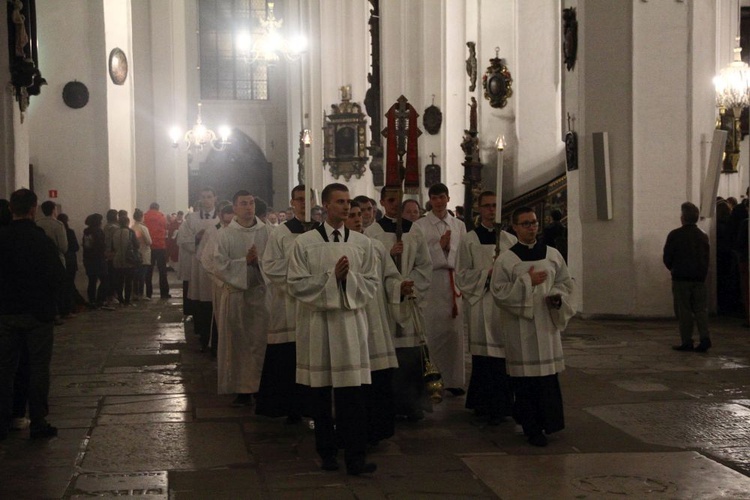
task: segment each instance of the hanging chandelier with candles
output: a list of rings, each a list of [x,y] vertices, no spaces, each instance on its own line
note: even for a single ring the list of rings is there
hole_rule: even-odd
[[[192,128],[188,130],[183,135],[180,127],[173,127],[170,132],[173,147],[193,152],[203,151],[204,147],[210,147],[214,150],[219,151],[223,150],[230,144],[229,139],[231,132],[228,126],[220,126],[218,135],[212,130],[206,127],[202,121],[201,110],[202,104],[198,102],[198,111],[196,121]]]
[[[307,39],[301,35],[297,35],[290,38],[285,38],[280,31],[284,20],[275,18],[274,9],[274,2],[268,2],[265,16],[259,14],[260,33],[254,36],[247,32],[243,32],[237,35],[236,44],[239,51],[244,54],[251,63],[272,64],[278,62],[282,56],[291,61],[298,60],[307,49]]]

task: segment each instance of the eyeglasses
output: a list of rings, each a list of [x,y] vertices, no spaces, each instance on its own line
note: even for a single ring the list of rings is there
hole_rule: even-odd
[[[525,228],[536,227],[539,225],[539,221],[535,220],[536,221],[525,221],[520,223],[514,224],[520,226]]]
[[[497,207],[497,203],[488,203],[480,205],[480,208],[495,208]]]

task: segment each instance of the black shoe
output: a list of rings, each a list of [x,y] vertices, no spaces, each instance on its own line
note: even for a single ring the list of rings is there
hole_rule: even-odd
[[[327,457],[322,459],[321,469],[327,471],[336,471],[340,469],[337,459],[334,457]]]
[[[50,438],[54,437],[58,435],[58,429],[48,423],[47,426],[41,429],[34,429],[30,430],[30,439],[39,439]]]
[[[466,394],[465,390],[462,388],[446,388],[446,390],[452,394],[454,396],[462,396]]]
[[[252,394],[237,394],[236,398],[232,402],[230,406],[238,408],[249,406],[252,404]]]
[[[373,463],[362,463],[364,464],[353,466],[347,466],[347,474],[350,475],[357,476],[361,474],[367,474],[374,473],[377,469],[377,465]]]
[[[298,415],[290,415],[286,417],[285,422],[286,425],[295,425],[301,422],[302,421],[302,417]]]
[[[528,441],[531,445],[539,447],[543,447],[547,446],[548,442],[547,438],[541,433],[537,434],[533,434],[528,437]]]
[[[424,411],[420,409],[418,409],[409,414],[406,418],[408,422],[417,422],[422,420],[425,418]]]
[[[708,351],[708,349],[712,347],[712,344],[710,339],[706,339],[708,340],[701,340],[698,346],[696,346],[694,350],[695,352],[704,353]]]
[[[694,351],[694,348],[692,344],[683,344],[679,345],[673,346],[672,347],[673,350],[678,351],[690,352]]]

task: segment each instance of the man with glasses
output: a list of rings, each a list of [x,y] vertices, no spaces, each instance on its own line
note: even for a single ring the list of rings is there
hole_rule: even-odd
[[[529,443],[535,446],[547,446],[546,434],[562,430],[564,426],[562,397],[557,374],[565,368],[560,334],[576,311],[572,301],[573,283],[564,260],[558,251],[536,240],[539,226],[536,214],[531,207],[520,207],[513,212],[511,223],[519,241],[495,260],[489,288],[500,310],[500,327],[505,335],[505,349],[507,370],[512,379],[515,398],[514,416],[522,426]]]
[[[468,330],[469,346],[472,357],[472,369],[465,407],[474,410],[477,418],[486,419],[489,425],[497,425],[507,416],[512,414],[513,396],[506,370],[504,331],[500,328],[499,309],[495,306],[489,286],[497,249],[501,254],[517,243],[516,237],[495,227],[497,199],[493,191],[484,191],[478,197],[480,224],[464,238],[459,249],[456,267],[456,284],[462,294]]]

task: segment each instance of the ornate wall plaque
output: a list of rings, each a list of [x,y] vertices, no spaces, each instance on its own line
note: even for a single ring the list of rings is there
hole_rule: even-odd
[[[342,175],[347,182],[353,175],[357,178],[361,178],[365,171],[365,165],[369,158],[367,154],[366,132],[367,124],[365,116],[361,111],[361,106],[357,103],[351,103],[350,86],[345,86],[340,89],[342,93],[342,103],[331,105],[332,113],[324,116],[324,156],[323,161],[329,165],[332,176],[337,179]]]
[[[487,68],[483,77],[484,97],[489,101],[491,106],[495,108],[504,108],[507,104],[507,99],[511,97],[513,93],[512,86],[513,81],[509,70],[505,63],[504,59],[499,58],[499,47],[495,47],[496,57],[489,60],[491,65]]]
[[[109,74],[113,83],[117,85],[123,85],[126,80],[128,73],[128,61],[124,52],[119,48],[115,48],[110,52],[109,59]]]
[[[568,71],[571,71],[575,65],[577,54],[577,24],[576,9],[572,7],[563,9],[562,15],[563,25],[563,38],[562,43],[564,62]]]
[[[441,167],[435,163],[436,156],[433,152],[430,156],[432,163],[427,165],[425,168],[425,177],[424,175],[425,188],[429,189],[432,186],[441,182]]]
[[[423,117],[423,124],[424,128],[429,134],[434,135],[439,133],[441,126],[443,118],[442,112],[439,108],[434,105],[434,99],[433,104],[425,109]]]

